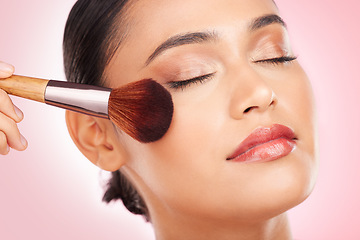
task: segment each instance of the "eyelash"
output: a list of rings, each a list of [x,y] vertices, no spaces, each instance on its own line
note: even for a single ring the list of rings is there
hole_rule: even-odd
[[[295,56],[280,56],[282,57],[275,58],[265,59],[253,61],[255,63],[268,63],[276,65],[281,64],[282,64],[296,60],[298,58]]]
[[[193,84],[203,83],[214,76],[216,72],[208,74],[207,74],[196,77],[193,78],[180,81],[173,81],[168,83],[169,87],[172,89],[179,89],[183,90],[187,87]],[[265,59],[253,61],[255,63],[267,63],[277,65],[282,64],[296,60],[298,58],[295,56],[280,56],[282,57],[275,58]]]
[[[213,77],[216,72],[208,74],[207,74],[196,77],[190,79],[179,81],[173,81],[168,83],[169,87],[173,89],[179,89],[183,90],[187,87],[193,84],[195,84],[200,83],[200,84],[204,83],[204,82],[212,77]]]

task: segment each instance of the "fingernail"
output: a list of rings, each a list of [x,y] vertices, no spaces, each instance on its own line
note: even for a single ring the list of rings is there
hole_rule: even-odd
[[[24,147],[26,147],[28,143],[26,139],[25,139],[23,135],[19,135],[21,136],[21,142]]]
[[[14,70],[14,67],[11,65],[6,63],[0,62],[0,71],[6,73],[12,74]]]
[[[10,150],[10,149],[9,145],[7,145],[6,150],[7,154]]]
[[[24,118],[23,117],[23,114],[21,110],[15,106],[14,105],[14,109],[16,114],[19,118],[20,119]]]

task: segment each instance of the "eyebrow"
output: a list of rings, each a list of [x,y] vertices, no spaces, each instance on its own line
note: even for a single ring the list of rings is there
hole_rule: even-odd
[[[157,47],[153,53],[149,56],[145,64],[146,67],[152,61],[159,55],[165,51],[172,48],[184,45],[192,44],[196,44],[208,42],[217,40],[219,35],[215,32],[192,32],[190,33],[179,34],[171,37]],[[248,27],[249,31],[254,31],[272,24],[279,24],[286,28],[286,24],[283,19],[279,16],[275,14],[268,14],[270,15],[265,15],[257,18],[252,21]]]
[[[251,22],[250,26],[249,27],[250,31],[254,31],[256,30],[272,24],[278,23],[279,24],[286,28],[287,28],[286,24],[283,19],[279,16],[274,14],[269,14],[271,15],[267,15],[257,18]]]
[[[170,38],[164,42],[158,47],[156,49],[150,56],[146,61],[146,65],[148,65],[155,57],[159,55],[166,50],[179,46],[183,45],[200,43],[207,42],[217,39],[218,35],[214,32],[193,32],[191,33],[179,34],[174,36]]]

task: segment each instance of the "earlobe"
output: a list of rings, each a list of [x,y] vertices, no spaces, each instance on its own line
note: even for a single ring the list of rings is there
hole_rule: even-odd
[[[114,131],[113,126],[109,120],[94,117],[69,111],[66,111],[66,121],[69,133],[72,139],[75,144],[85,157],[87,157],[92,163],[105,170],[110,171],[116,171],[123,165],[124,165],[127,158],[127,152],[124,146],[120,144]]]

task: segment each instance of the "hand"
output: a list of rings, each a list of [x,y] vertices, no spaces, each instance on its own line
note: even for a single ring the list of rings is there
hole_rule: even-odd
[[[26,140],[20,133],[17,125],[23,118],[23,114],[20,109],[15,106],[6,92],[0,89],[0,154],[5,155],[9,152],[11,148],[21,151],[26,149],[27,145],[28,145]],[[14,71],[14,67],[10,65],[0,61],[0,79],[10,77]]]

